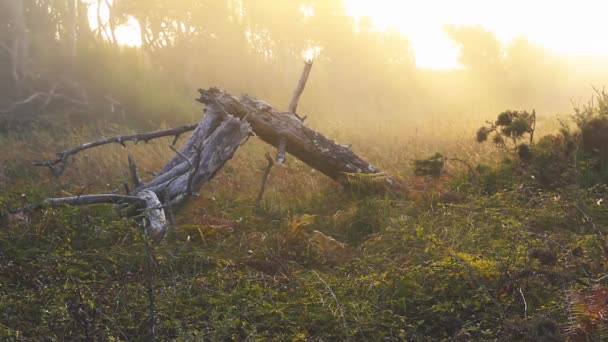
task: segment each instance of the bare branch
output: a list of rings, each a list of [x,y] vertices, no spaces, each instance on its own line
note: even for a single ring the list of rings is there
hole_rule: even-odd
[[[288,111],[295,114],[298,104],[300,98],[303,92],[310,74],[311,70],[313,64],[312,61],[306,61],[304,68],[299,81],[294,92],[289,106]]]
[[[90,104],[61,93],[56,93],[59,84],[55,84],[48,92],[37,92],[30,95],[26,98],[22,100],[16,102],[12,104],[8,107],[4,109],[0,109],[0,114],[8,114],[14,111],[20,107],[28,104],[32,103],[40,98],[45,98],[43,102],[37,110],[44,110],[55,99],[60,99],[68,103],[78,106],[85,107],[90,109]]]
[[[64,205],[78,206],[82,205],[103,204],[109,204],[128,203],[132,204],[143,203],[143,201],[140,197],[112,194],[97,194],[93,195],[86,195],[57,198],[50,198],[44,199],[42,203],[34,204],[25,207],[9,210],[9,212],[14,214],[17,213],[30,211],[49,207],[54,207]]]
[[[38,92],[31,95],[25,99],[20,101],[18,101],[9,106],[8,108],[0,110],[0,114],[6,114],[10,113],[16,109],[21,106],[32,102],[38,98],[47,95],[48,97],[47,93],[42,92]]]
[[[58,153],[57,154],[58,158],[50,161],[40,161],[32,163],[35,166],[40,166],[49,168],[53,174],[53,175],[57,177],[61,175],[65,169],[65,165],[69,156],[74,155],[84,150],[107,144],[116,143],[126,146],[123,142],[130,141],[137,143],[140,141],[148,142],[150,140],[162,137],[171,136],[178,136],[186,132],[194,130],[198,124],[193,124],[167,130],[156,131],[152,132],[118,136],[103,139],[83,144],[68,150]],[[55,165],[60,165],[59,168],[55,169]]]
[[[260,207],[261,201],[263,197],[270,172],[274,164],[274,161],[270,154],[267,152],[265,155],[266,158],[268,163],[263,177],[261,186],[260,191],[256,200],[256,204],[255,207],[256,209]]]
[[[295,89],[290,103],[288,108],[288,112],[296,116],[299,120],[303,122],[306,118],[302,118],[296,114],[296,112],[299,100],[303,92],[310,74],[312,66],[312,61],[306,61],[301,76]],[[278,144],[276,160],[278,164],[283,164],[285,161],[286,146],[287,142],[285,138],[281,137]]]
[[[142,182],[138,175],[137,170],[137,166],[133,159],[131,155],[129,153],[128,159],[130,175],[133,182],[135,188],[139,187],[142,183]]]
[[[8,46],[5,42],[0,40],[0,47],[4,48],[10,55],[11,56],[13,56],[15,52],[14,51],[13,49]]]

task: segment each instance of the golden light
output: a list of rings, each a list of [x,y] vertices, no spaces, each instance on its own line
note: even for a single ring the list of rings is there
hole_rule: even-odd
[[[116,39],[118,44],[128,46],[142,46],[141,35],[141,30],[139,24],[134,18],[130,17],[127,21],[127,23],[116,27],[115,32]],[[110,15],[108,6],[105,2],[101,3],[98,9],[98,2],[95,2],[90,5],[88,12],[88,17],[92,30],[98,30],[100,26],[106,26],[107,30],[109,30],[108,24]],[[108,33],[104,33],[102,28],[102,35],[109,40]],[[110,4],[113,2],[110,0]],[[99,11],[99,17],[97,16]]]
[[[320,54],[322,50],[322,47],[318,46],[314,46],[307,49],[303,51],[302,56],[303,57],[305,61],[310,62],[314,61]]]
[[[501,42],[508,43],[520,35],[525,35],[530,42],[560,53],[588,55],[608,55],[608,40],[605,36],[605,13],[608,13],[608,0],[581,0],[577,1],[551,0],[507,0],[427,0],[423,1],[403,0],[345,0],[349,14],[358,17],[369,16],[377,29],[395,28],[407,36],[412,45],[416,55],[417,67],[439,69],[451,69],[459,67],[457,50],[443,30],[445,24],[463,25],[479,25],[488,30],[493,31]]]
[[[305,17],[312,17],[314,14],[314,9],[312,6],[308,6],[304,5],[300,7],[300,11],[304,14]]]

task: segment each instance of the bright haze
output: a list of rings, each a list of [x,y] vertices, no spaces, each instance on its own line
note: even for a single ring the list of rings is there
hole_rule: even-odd
[[[171,69],[171,78],[183,89],[219,85],[234,92],[256,93],[275,103],[289,102],[289,92],[277,91],[292,87],[299,74],[303,58],[315,58],[315,65],[302,110],[329,111],[351,118],[356,115],[374,121],[376,113],[402,120],[421,120],[442,116],[455,120],[465,116],[478,123],[506,109],[536,109],[539,115],[568,115],[574,106],[584,103],[605,86],[608,78],[608,40],[605,36],[605,15],[608,11],[608,0],[553,1],[446,0],[239,0],[155,1],[111,0],[99,2],[88,0],[90,6],[88,16],[91,27],[102,40],[112,40],[113,47],[136,46],[136,50],[161,69]],[[109,34],[110,7],[115,15],[113,36]],[[106,28],[97,31],[100,22]]]
[[[608,11],[608,0],[583,0],[575,1],[553,0],[507,0],[430,0],[422,1],[400,0],[346,0],[347,9],[350,14],[359,17],[369,16],[377,29],[393,28],[407,36],[414,47],[417,67],[437,69],[451,69],[460,67],[457,49],[444,31],[444,26],[450,24],[455,25],[480,26],[494,33],[501,42],[509,43],[519,36],[524,35],[533,43],[559,53],[582,55],[608,56],[608,39],[606,35],[605,15]]]

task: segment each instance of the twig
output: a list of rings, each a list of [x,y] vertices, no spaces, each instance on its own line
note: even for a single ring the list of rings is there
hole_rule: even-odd
[[[266,186],[268,178],[270,174],[270,172],[274,164],[274,161],[269,152],[268,154],[268,151],[265,155],[266,158],[268,163],[264,173],[261,186],[256,202],[255,208],[258,209],[260,206]]]
[[[333,298],[336,303],[337,307],[338,311],[339,310],[343,326],[347,334],[347,336],[350,336],[350,329],[345,317],[342,307],[337,297],[327,282],[324,281],[316,271],[312,270],[312,272],[325,286],[327,290]]]
[[[149,232],[148,228],[150,225],[149,219],[144,219],[142,223],[144,230],[144,235],[146,258],[146,281],[148,297],[149,301],[150,337],[150,341],[155,341],[155,328],[156,324],[155,311],[155,302],[153,288],[153,282],[151,270],[152,259],[152,255],[150,246],[149,241]]]
[[[194,166],[188,157],[178,150],[172,145],[171,145],[168,147],[183,159],[183,160],[189,164],[190,169]]]
[[[472,166],[468,161],[462,159],[456,158],[445,158],[449,161],[454,161],[459,162],[467,166],[471,175],[476,176],[478,175],[474,168]]]
[[[137,144],[140,141],[148,142],[150,140],[162,137],[171,136],[176,136],[185,132],[192,131],[197,127],[198,123],[176,128],[165,130],[143,133],[139,133],[128,135],[117,136],[103,139],[83,144],[68,150],[58,153],[57,154],[58,158],[50,161],[38,161],[33,163],[34,166],[40,166],[49,168],[55,177],[59,176],[64,172],[68,157],[76,154],[84,150],[107,144],[118,143],[125,147],[124,141],[132,141]],[[61,164],[58,169],[54,169],[57,164]]]
[[[12,57],[15,53],[14,50],[7,45],[4,41],[0,40],[0,47],[4,48]]]
[[[133,159],[131,155],[129,153],[128,157],[129,169],[132,182],[133,180],[134,188],[135,188],[139,187],[142,183],[142,182],[138,175],[137,170],[137,166]]]
[[[11,105],[7,108],[3,109],[0,110],[0,114],[6,114],[10,113],[20,106],[23,105],[27,104],[32,102],[38,98],[47,95],[48,97],[47,93],[41,92],[37,92],[22,100],[16,102]]]
[[[524,318],[527,318],[527,315],[528,307],[526,299],[521,287],[519,287],[519,292],[521,296],[524,303]]]

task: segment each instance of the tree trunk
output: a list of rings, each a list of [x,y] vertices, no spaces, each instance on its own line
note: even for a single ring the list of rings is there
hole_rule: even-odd
[[[238,147],[246,141],[250,133],[250,127],[247,122],[230,115],[224,115],[219,107],[211,105],[206,108],[205,115],[178,155],[168,162],[161,172],[151,181],[138,186],[131,194],[137,194],[145,190],[149,190],[155,193],[162,202],[172,206],[178,204],[188,196],[198,192],[204,183],[212,179],[225,163],[231,159]]]
[[[307,126],[294,113],[288,113],[277,110],[267,103],[249,95],[244,95],[239,98],[233,96],[217,88],[212,88],[208,90],[199,90],[201,95],[198,101],[207,105],[219,108],[223,112],[241,118],[249,123],[254,133],[264,141],[276,147],[280,144],[281,140],[286,141],[286,151],[310,166],[345,186],[385,191],[385,190],[403,192],[404,188],[397,181],[382,173],[380,169],[362,159],[347,146],[339,144]]]
[[[70,60],[71,58],[72,63],[76,60],[77,54],[77,30],[78,18],[77,5],[76,0],[67,0],[67,10],[68,14],[67,25],[68,54]]]
[[[88,13],[89,8],[90,4],[88,4],[81,0],[77,0],[77,41],[79,46],[86,46],[83,44],[90,44],[93,40],[94,37],[91,28],[91,24],[89,20]]]
[[[16,84],[19,85],[25,73],[29,56],[29,38],[24,16],[23,1],[21,0],[2,0],[0,3],[0,8],[5,10],[12,23],[14,37],[13,46],[11,53],[11,70],[12,76]]]

